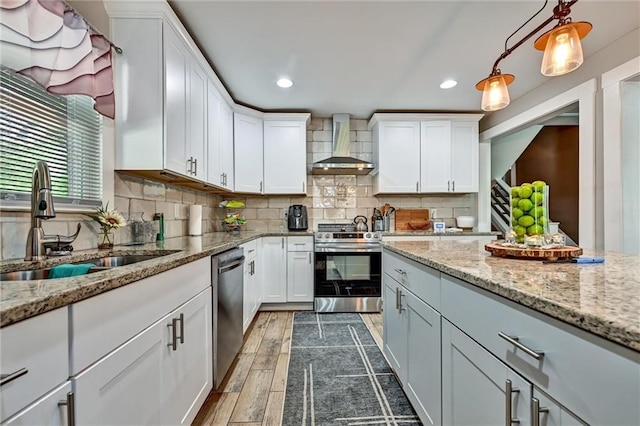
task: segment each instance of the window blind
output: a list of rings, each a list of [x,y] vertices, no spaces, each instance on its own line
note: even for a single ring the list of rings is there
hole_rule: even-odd
[[[102,118],[93,108],[93,99],[82,95],[62,96],[51,94],[30,80],[3,66],[0,70],[0,197],[5,200],[30,200],[32,175],[37,160],[45,160],[51,172],[52,192],[56,203],[93,206],[102,204]]]

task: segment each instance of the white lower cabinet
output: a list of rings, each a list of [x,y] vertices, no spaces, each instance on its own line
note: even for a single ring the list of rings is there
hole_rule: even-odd
[[[2,375],[0,382],[0,422],[4,422],[11,416],[24,410],[50,392],[66,382],[69,376],[69,321],[67,308],[59,308],[0,329],[0,371]],[[34,412],[27,417],[36,419]],[[42,421],[34,423],[46,424],[48,422]],[[42,412],[42,405],[36,412]]]
[[[245,259],[243,267],[243,334],[247,330],[259,308],[262,302],[262,289],[260,281],[257,274],[261,268],[257,266],[258,254],[262,245],[261,240],[257,239],[248,242],[240,246],[244,251]]]
[[[313,275],[314,271],[313,248],[313,237],[308,237],[296,236],[287,238],[287,302],[313,302],[314,298]]]
[[[16,426],[23,425],[36,425],[65,426],[69,424],[69,419],[72,414],[69,410],[73,409],[73,405],[69,403],[69,399],[73,399],[74,395],[71,391],[71,383],[68,381],[47,394],[2,423]]]
[[[441,420],[440,325],[441,319],[439,313],[385,273],[384,279],[384,294],[385,306],[383,319],[384,351],[404,390],[421,420],[424,424],[441,425]]]
[[[262,285],[262,301],[265,303],[285,303],[287,300],[287,266],[286,237],[262,237],[261,262],[263,266],[260,276]]]
[[[287,237],[262,237],[261,261],[263,266],[261,275],[263,303],[313,302],[313,237],[299,236],[291,236]]]
[[[532,424],[535,426],[583,426],[587,424],[582,421],[576,416],[556,401],[534,386],[533,388],[532,407]]]
[[[524,426],[531,424],[531,384],[446,320],[442,320],[442,425],[492,425],[517,424]]]
[[[169,349],[165,344],[166,325],[164,317],[73,379],[76,396],[76,423],[82,425],[154,425],[163,424],[162,410],[163,406],[163,358]]]
[[[125,425],[190,424],[212,388],[211,301],[211,289],[208,288],[140,333],[73,379],[76,396],[76,424],[103,425]]]
[[[213,383],[212,360],[212,300],[211,287],[207,289],[165,317],[165,332],[163,367],[163,402],[162,407],[164,424],[176,425],[181,424],[191,424],[212,388]]]

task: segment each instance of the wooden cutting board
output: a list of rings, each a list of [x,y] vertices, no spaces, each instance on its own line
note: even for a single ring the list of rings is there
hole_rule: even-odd
[[[419,229],[413,229],[421,224],[425,224],[424,228],[419,230],[424,230],[429,229],[429,209],[399,209],[395,211],[395,230],[417,230]],[[414,228],[410,227],[409,224],[410,223],[414,224]]]

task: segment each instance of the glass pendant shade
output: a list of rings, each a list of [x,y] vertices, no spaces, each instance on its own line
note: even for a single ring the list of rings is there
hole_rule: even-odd
[[[486,79],[484,86],[481,107],[485,111],[495,111],[506,107],[510,102],[510,100],[506,82],[504,76],[501,74],[497,74]]]
[[[583,54],[580,39],[578,32],[573,24],[568,24],[559,27],[551,31],[548,38],[541,67],[541,73],[546,76],[559,76],[570,72],[578,68],[583,62]]]

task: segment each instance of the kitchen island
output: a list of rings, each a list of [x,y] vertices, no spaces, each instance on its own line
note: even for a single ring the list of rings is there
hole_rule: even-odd
[[[520,424],[598,424],[635,425],[640,423],[640,308],[640,257],[623,254],[585,250],[583,255],[605,257],[604,264],[546,263],[542,261],[492,257],[478,241],[399,241],[383,243],[384,295],[384,352],[421,420],[434,424],[498,424],[518,420]]]

